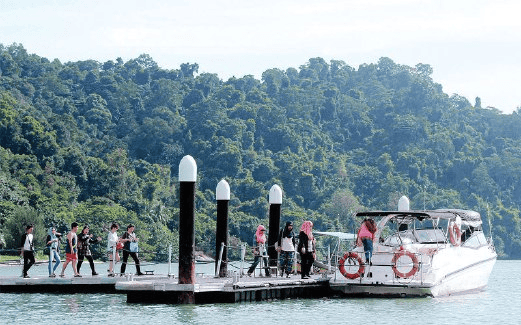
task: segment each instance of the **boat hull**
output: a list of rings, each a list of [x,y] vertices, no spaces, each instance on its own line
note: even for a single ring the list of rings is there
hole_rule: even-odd
[[[437,283],[431,287],[431,295],[434,297],[447,296],[457,294],[461,294],[478,291],[485,289],[488,283],[488,280],[496,261],[496,255],[486,260],[481,261],[446,275],[446,276]]]
[[[406,284],[392,283],[372,283],[363,280],[347,282],[331,280],[330,283],[330,288],[342,295],[351,296],[397,297],[438,297],[455,295],[481,291],[485,289],[487,285],[489,277],[497,258],[492,258],[460,270],[448,275],[437,283],[419,283],[412,281]]]
[[[337,280],[331,278],[330,285],[331,289],[343,295],[350,296],[371,296],[394,297],[427,297],[425,296],[437,297],[454,295],[480,291],[486,288],[490,274],[496,261],[495,253],[487,259],[464,266],[457,270],[453,270],[449,273],[441,275],[430,277],[435,280],[431,282],[421,280],[409,279],[393,279],[393,281],[385,282],[373,281],[365,277],[353,280],[349,280],[336,276]]]
[[[373,259],[374,264],[370,266],[366,265],[360,277],[353,279],[348,279],[337,272],[330,282],[331,289],[344,295],[363,296],[417,296],[421,297],[426,296],[436,297],[467,293],[482,290],[486,287],[497,257],[496,252],[490,247],[483,246],[477,249],[471,248],[455,247],[443,249],[431,256],[427,256],[417,253],[418,271],[409,277],[398,276],[393,270],[391,256],[396,256],[392,252],[376,254]]]

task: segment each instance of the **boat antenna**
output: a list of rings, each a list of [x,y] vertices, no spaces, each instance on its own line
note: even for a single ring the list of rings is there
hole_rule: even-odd
[[[426,186],[424,183],[423,188],[423,210],[426,211]]]
[[[492,228],[490,212],[489,203],[487,203],[487,217],[489,225],[489,234],[491,241],[492,239]]]

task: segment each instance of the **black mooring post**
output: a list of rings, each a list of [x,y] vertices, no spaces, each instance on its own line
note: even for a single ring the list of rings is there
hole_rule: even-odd
[[[195,211],[195,187],[197,175],[197,166],[195,161],[190,155],[183,157],[179,165],[180,199],[179,226],[179,284],[195,284],[195,238],[194,233]],[[185,304],[191,304],[195,303],[195,299],[194,290],[186,291],[179,295],[179,299],[178,303]]]
[[[281,210],[282,198],[282,192],[281,188],[277,185],[273,185],[270,190],[269,195],[269,201],[270,205],[269,212],[269,225],[268,242],[268,246],[269,266],[277,266],[277,259],[278,255],[276,250],[275,245],[278,240],[278,237],[280,225]]]
[[[227,273],[227,256],[228,234],[228,209],[230,197],[230,191],[229,184],[225,180],[221,180],[218,184],[216,189],[217,211],[216,237],[215,250],[216,254],[215,265],[215,273],[220,277],[226,277]],[[220,254],[222,248],[222,256]]]

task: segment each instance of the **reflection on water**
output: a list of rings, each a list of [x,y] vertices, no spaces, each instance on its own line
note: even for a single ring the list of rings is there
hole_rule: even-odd
[[[64,298],[64,302],[69,308],[69,312],[73,314],[77,314],[79,310],[79,304],[76,297],[72,296],[65,299]]]
[[[115,294],[79,294],[73,295],[61,294],[14,294],[0,293],[0,323],[15,324],[27,323],[62,324],[77,324],[80,318],[92,323],[110,322],[112,324],[222,324],[236,325],[243,324],[262,325],[258,322],[269,324],[293,324],[298,323],[331,324],[363,323],[399,325],[409,323],[426,325],[435,324],[517,324],[521,309],[518,303],[517,293],[521,291],[521,261],[498,261],[494,269],[486,291],[472,294],[438,298],[409,298],[387,299],[381,298],[359,299],[347,299],[341,298],[280,300],[252,303],[195,305],[173,305],[127,304],[125,295]],[[49,310],[53,311],[54,316],[50,316]]]

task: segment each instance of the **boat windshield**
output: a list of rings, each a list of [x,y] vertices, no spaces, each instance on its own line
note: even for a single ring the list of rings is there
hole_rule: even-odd
[[[443,244],[447,242],[446,231],[448,224],[448,220],[444,219],[433,219],[421,217],[420,218],[412,217],[399,217],[395,216],[381,221],[386,221],[385,223],[381,222],[380,225],[381,229],[380,234],[380,243],[387,246],[400,246],[400,245],[417,243],[424,244]]]

